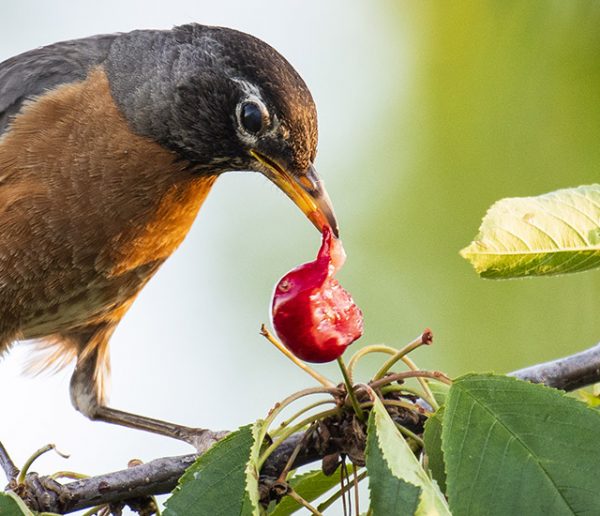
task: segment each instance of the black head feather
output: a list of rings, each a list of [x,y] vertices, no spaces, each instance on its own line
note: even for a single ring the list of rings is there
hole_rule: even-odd
[[[317,122],[315,105],[307,86],[290,64],[274,49],[255,37],[231,29],[190,24],[167,31],[136,31],[118,36],[111,47],[106,64],[113,96],[134,131],[154,139],[192,163],[197,169],[212,173],[255,168],[256,164],[248,152],[254,148],[291,171],[304,171],[314,161],[317,144]],[[265,112],[265,127],[256,134],[250,134],[240,126],[240,108],[247,101],[257,102]]]

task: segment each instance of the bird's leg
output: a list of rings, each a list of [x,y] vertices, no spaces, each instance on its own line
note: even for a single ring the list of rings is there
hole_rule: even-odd
[[[94,351],[78,359],[77,365],[71,379],[70,388],[72,402],[76,409],[90,419],[121,425],[162,435],[187,442],[196,448],[199,453],[203,453],[213,444],[226,435],[226,432],[215,432],[205,429],[188,427],[111,408],[105,405],[98,379],[97,370],[97,352]]]
[[[97,406],[95,414],[91,419],[121,425],[162,435],[187,442],[196,448],[199,453],[204,452],[220,439],[226,435],[226,432],[216,432],[206,429],[188,427],[131,413],[126,412],[105,406]]]

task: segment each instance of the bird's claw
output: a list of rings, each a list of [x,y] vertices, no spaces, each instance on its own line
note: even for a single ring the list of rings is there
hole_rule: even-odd
[[[198,454],[202,455],[217,442],[226,436],[231,432],[223,431],[214,432],[210,430],[197,428],[199,429],[189,429],[185,436],[182,437],[185,442],[187,442],[196,448]]]

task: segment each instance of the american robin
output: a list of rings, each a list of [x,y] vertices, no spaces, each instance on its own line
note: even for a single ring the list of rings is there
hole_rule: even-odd
[[[315,105],[306,84],[288,62],[270,46],[255,37],[231,29],[190,24],[164,31],[142,30],[120,34],[102,35],[59,43],[20,54],[0,64],[0,354],[18,340],[39,339],[48,352],[42,366],[54,366],[77,361],[69,389],[74,407],[91,419],[128,426],[188,441],[201,449],[216,437],[207,430],[190,428],[108,408],[104,382],[109,371],[109,340],[113,331],[145,284],[183,240],[213,184],[221,173],[234,170],[259,171],[286,193],[319,230],[328,224],[337,233],[336,220],[326,191],[314,168],[317,143],[317,121]]]

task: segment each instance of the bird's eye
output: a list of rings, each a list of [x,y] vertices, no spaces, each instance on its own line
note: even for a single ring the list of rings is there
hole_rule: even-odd
[[[240,120],[243,127],[246,131],[252,134],[257,134],[263,127],[263,114],[261,108],[254,102],[245,102],[241,107]]]

